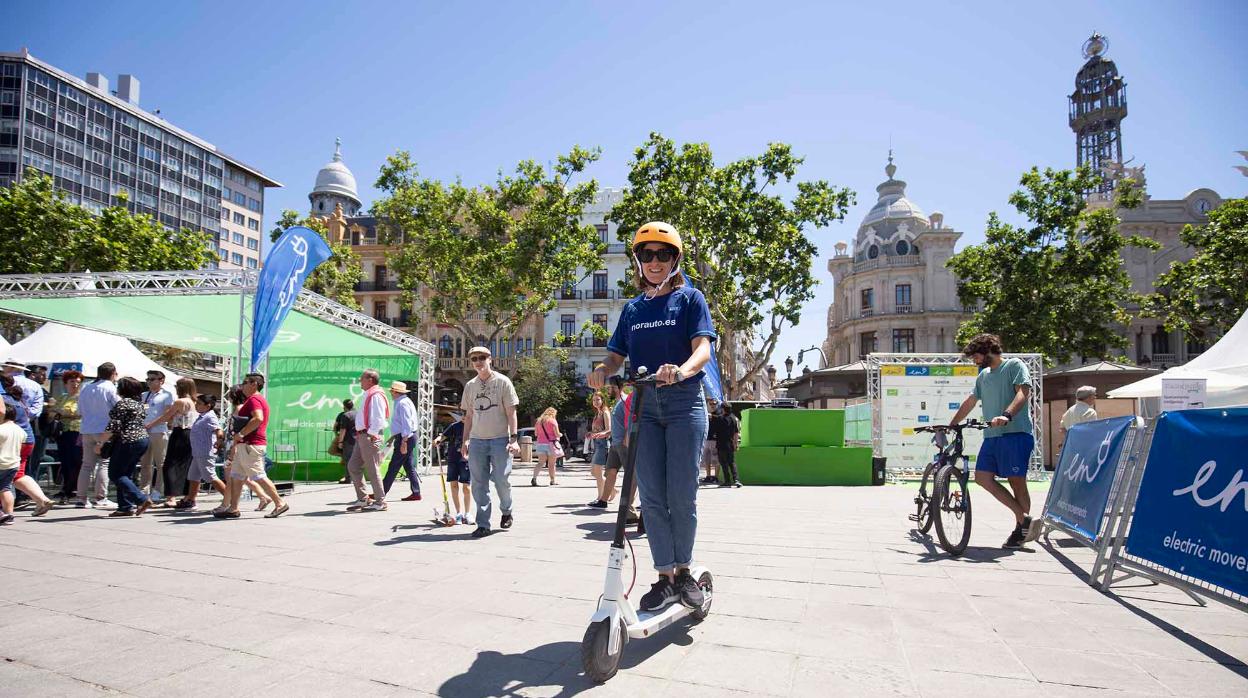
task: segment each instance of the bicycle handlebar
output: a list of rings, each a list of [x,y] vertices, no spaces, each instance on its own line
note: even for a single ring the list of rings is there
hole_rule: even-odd
[[[914,428],[915,433],[925,432],[929,432],[933,433],[955,431],[959,433],[968,428],[979,429],[984,429],[989,428],[989,424],[975,419],[971,419],[961,424],[953,425],[927,425]]]

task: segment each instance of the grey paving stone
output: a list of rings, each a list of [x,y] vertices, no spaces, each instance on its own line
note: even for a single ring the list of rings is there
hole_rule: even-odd
[[[854,696],[919,696],[918,690],[905,667],[894,664],[877,664],[860,661],[845,662],[801,657],[796,667],[791,695],[799,697]]]

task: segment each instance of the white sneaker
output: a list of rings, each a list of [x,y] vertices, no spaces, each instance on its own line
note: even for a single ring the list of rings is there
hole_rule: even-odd
[[[366,507],[370,506],[370,502],[366,500],[356,500],[346,507],[348,511],[360,511],[365,509]]]
[[[106,510],[111,509],[115,509],[117,505],[113,502],[107,499],[103,499],[93,503],[93,508]]]
[[[368,511],[372,512],[379,511],[384,511],[388,510],[388,505],[384,500],[382,501],[377,501],[369,504],[363,508],[364,511]]]
[[[461,513],[456,516],[457,523],[465,525],[469,523],[467,519],[466,515]]]

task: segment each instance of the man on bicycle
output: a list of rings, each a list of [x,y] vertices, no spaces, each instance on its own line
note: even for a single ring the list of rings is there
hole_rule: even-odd
[[[1028,404],[1031,387],[1030,373],[1025,363],[1015,358],[1003,359],[1000,338],[991,334],[980,334],[972,339],[963,350],[963,355],[969,358],[981,369],[975,384],[974,392],[963,401],[951,423],[957,425],[968,415],[978,402],[982,402],[984,420],[990,424],[975,463],[975,482],[1012,511],[1017,526],[1002,546],[1011,549],[1021,548],[1023,543],[1034,540],[1040,529],[1029,515],[1030,503],[1026,477],[1034,442]],[[1009,491],[997,481],[998,476],[1005,478],[1010,486]]]

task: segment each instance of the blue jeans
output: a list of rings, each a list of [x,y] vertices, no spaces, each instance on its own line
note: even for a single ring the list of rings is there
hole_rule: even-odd
[[[510,514],[512,510],[512,503],[511,487],[508,479],[512,468],[512,459],[507,449],[508,437],[490,439],[470,438],[468,456],[472,493],[477,506],[476,521],[477,527],[489,530],[492,506],[489,493],[489,482],[493,481],[499,497],[501,514]]]
[[[636,473],[647,536],[655,569],[665,571],[691,566],[697,524],[696,499],[699,483],[701,455],[709,422],[700,380],[659,388],[647,387],[638,426]]]
[[[115,484],[118,509],[122,511],[130,511],[148,498],[133,480],[136,470],[149,444],[149,438],[143,438],[138,441],[115,443],[108,466],[109,479]]]
[[[610,439],[602,438],[602,439],[592,439],[592,448],[591,461],[593,465],[606,466],[607,460],[610,443]]]
[[[406,439],[407,447],[407,454],[400,453],[400,445],[403,439],[396,439],[389,464],[383,480],[383,489],[388,493],[400,469],[407,475],[412,495],[420,495],[420,486],[418,477],[413,467],[413,461],[416,445],[416,436],[412,435]]]

